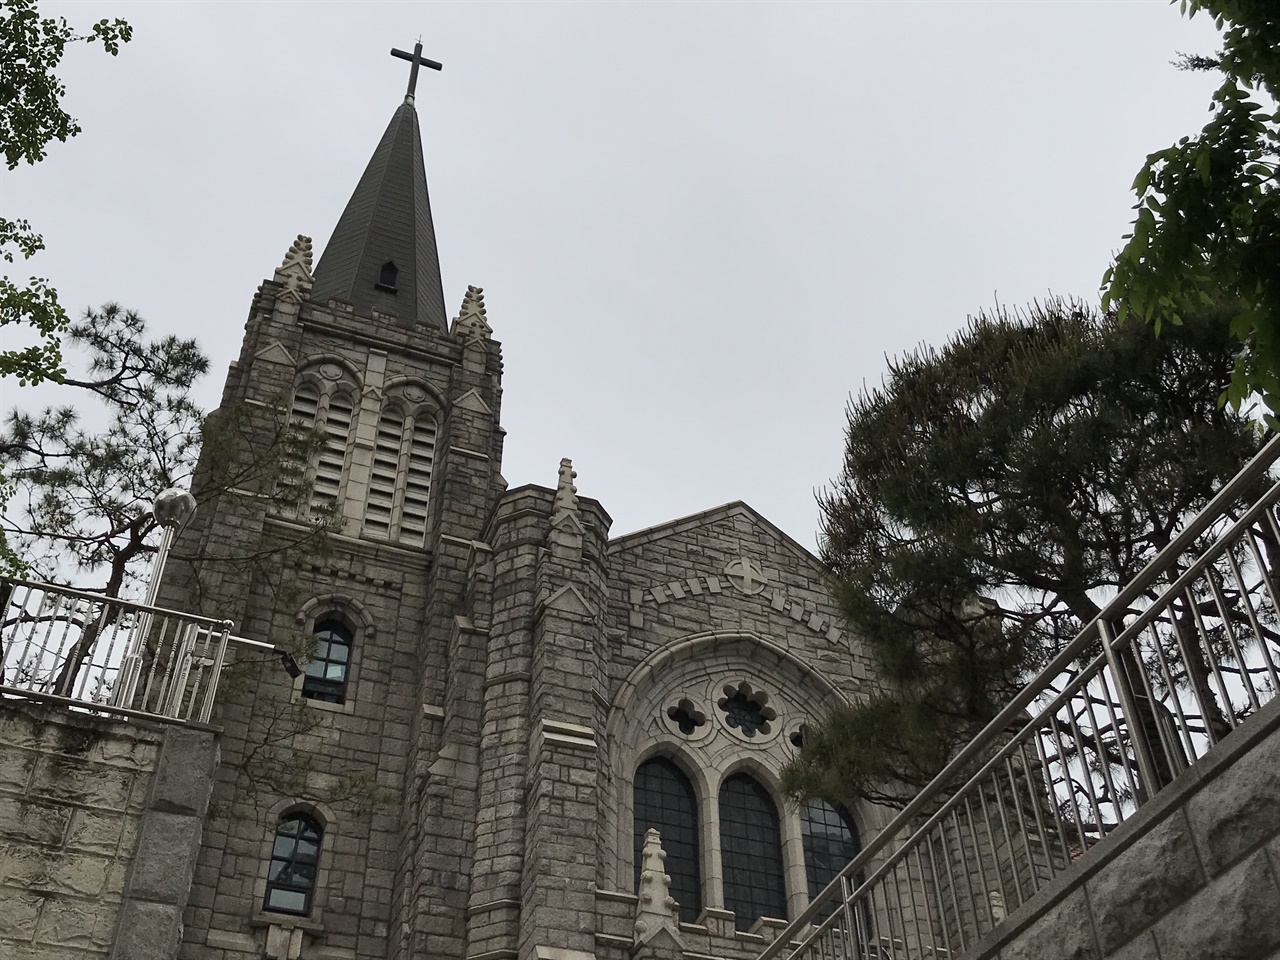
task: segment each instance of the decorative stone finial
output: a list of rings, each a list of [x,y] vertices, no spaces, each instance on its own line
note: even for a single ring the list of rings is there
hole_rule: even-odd
[[[308,295],[312,289],[313,279],[311,271],[312,261],[312,241],[310,237],[298,235],[286,254],[280,267],[275,271],[274,280],[283,285],[284,289],[280,295],[299,301]]]
[[[557,516],[566,511],[577,513],[578,508],[577,489],[573,482],[577,475],[572,466],[572,461],[568,458],[561,458],[559,469],[559,477],[556,494],[554,511]]]
[[[454,319],[451,333],[469,342],[490,339],[493,330],[487,322],[482,288],[469,285],[458,316]]]
[[[646,832],[641,853],[641,868],[636,919],[634,925],[634,946],[646,944],[664,931],[679,945],[679,921],[676,901],[669,894],[671,879],[664,869],[666,854],[662,847],[659,831],[651,828]]]
[[[579,506],[576,487],[572,481],[577,475],[569,458],[560,460],[559,477],[552,512],[551,530],[549,538],[553,555],[565,560],[571,560],[580,556],[585,529],[579,517]]]

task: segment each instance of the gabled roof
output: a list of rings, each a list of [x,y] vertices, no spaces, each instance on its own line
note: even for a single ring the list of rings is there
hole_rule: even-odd
[[[400,325],[408,327],[423,324],[447,331],[447,323],[436,243],[428,193],[418,121],[412,98],[407,98],[393,116],[315,268],[311,300],[322,303],[331,296],[351,302],[357,315],[369,316],[372,309],[396,314]],[[395,291],[380,288],[383,266],[394,263],[396,275]]]
[[[741,500],[725,504],[610,539],[607,549],[610,554],[614,554],[691,530],[708,526],[735,516],[745,516],[752,524],[763,528],[775,535],[781,545],[791,550],[797,557],[810,564],[820,572],[824,569],[818,557],[749,505]]]

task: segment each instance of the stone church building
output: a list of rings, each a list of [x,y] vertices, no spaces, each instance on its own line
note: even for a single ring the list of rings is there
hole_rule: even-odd
[[[317,263],[302,236],[253,298],[241,352],[226,378],[223,407],[249,411],[249,429],[268,435],[285,415],[322,438],[309,458],[310,502],[291,512],[251,484],[205,504],[182,543],[205,556],[266,553],[331,514],[330,550],[284,569],[287,591],[271,565],[233,564],[194,595],[172,585],[161,602],[176,609],[217,609],[245,637],[271,642],[309,637],[309,656],[296,679],[269,663],[243,672],[219,694],[220,762],[185,904],[178,956],[186,960],[621,960],[635,956],[752,958],[842,867],[879,823],[877,811],[785,803],[777,779],[813,718],[858,694],[869,666],[823,590],[821,567],[811,554],[744,503],[732,502],[637,532],[614,535],[606,506],[591,499],[588,463],[579,488],[571,461],[548,451],[546,484],[509,487],[502,475],[502,317],[488,317],[481,288],[470,287],[446,307],[412,86],[387,127]]]

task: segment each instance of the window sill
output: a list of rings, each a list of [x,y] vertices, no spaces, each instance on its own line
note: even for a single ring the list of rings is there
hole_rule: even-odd
[[[299,691],[293,698],[294,702],[299,702],[308,707],[329,712],[353,715],[355,704],[353,699],[349,697],[341,704],[305,697]]]
[[[249,920],[250,927],[257,928],[275,926],[288,930],[299,929],[312,934],[321,934],[325,931],[322,922],[322,910],[318,907],[313,907],[311,915],[307,916],[259,910],[252,915]]]

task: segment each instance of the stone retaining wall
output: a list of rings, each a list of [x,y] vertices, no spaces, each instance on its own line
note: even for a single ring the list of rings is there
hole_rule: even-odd
[[[1119,830],[1087,861],[1066,872],[1008,920],[966,960],[1280,960],[1280,701],[1274,701],[1224,741],[1209,758],[1180,777],[1164,793]]]
[[[85,958],[148,960],[174,956],[202,817],[207,805],[216,750],[212,731],[107,719],[67,710],[61,706],[0,699],[0,955],[8,960],[69,960]]]

